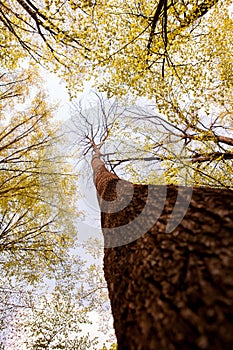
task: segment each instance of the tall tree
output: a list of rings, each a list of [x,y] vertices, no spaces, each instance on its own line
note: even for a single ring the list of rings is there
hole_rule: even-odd
[[[189,188],[185,187],[179,190],[175,187],[136,185],[123,181],[106,169],[97,150],[93,158],[93,170],[101,211],[101,223],[105,241],[104,271],[108,286],[114,320],[114,325],[118,342],[118,349],[172,349],[231,349],[233,344],[232,331],[233,327],[232,320],[233,309],[232,300],[233,283],[232,276],[232,262],[233,244],[231,231],[232,227],[233,195],[232,190],[221,190],[206,188],[194,188],[189,207],[183,219],[179,212],[183,210]],[[177,226],[170,231],[166,230],[170,218],[174,220],[174,215]],[[175,209],[177,199],[179,203],[179,210]]]
[[[124,143],[121,149],[119,139],[121,133],[128,133],[128,144],[134,143],[132,109],[117,107],[121,119],[117,119],[116,109],[110,103],[110,108],[104,108],[104,101],[99,97],[100,106],[98,118],[91,112],[85,114],[83,110],[79,111],[79,119],[73,118],[73,126],[77,125],[84,128],[82,142],[85,157],[90,150],[94,151],[92,162],[93,174],[101,211],[101,222],[105,247],[104,267],[111,303],[119,349],[213,349],[231,349],[233,344],[232,331],[233,327],[232,320],[233,307],[231,295],[233,290],[232,269],[232,256],[233,244],[231,231],[232,227],[232,205],[233,193],[231,189],[215,188],[210,187],[212,179],[209,179],[209,187],[197,187],[166,185],[162,182],[156,185],[141,185],[122,180],[115,174],[107,170],[106,163],[115,170],[114,165],[144,158],[142,153],[132,158],[134,147],[128,153]],[[175,161],[188,158],[191,164],[206,163],[208,167],[211,163],[204,146],[202,155],[195,153],[195,146],[200,150],[198,142],[214,142],[218,147],[219,140],[213,138],[213,134],[204,138],[205,130],[202,137],[191,136],[190,142],[195,141],[187,154],[176,155],[165,142],[152,143],[157,152],[145,161],[168,162],[163,152],[166,148]],[[149,119],[156,123],[165,140],[170,134],[170,143],[173,137],[182,140],[187,130],[171,124],[164,117],[146,115]],[[221,175],[221,161],[216,150],[216,167]],[[231,187],[230,178],[220,185],[216,176],[216,183],[221,187]],[[124,123],[124,114],[130,118],[131,124]],[[138,118],[145,122],[146,116],[140,112]],[[231,147],[232,139],[227,137],[227,147]],[[146,141],[139,132],[141,145]],[[188,148],[189,142],[185,141],[183,146]],[[140,124],[135,133],[143,129]],[[114,126],[118,133],[114,136]],[[111,136],[116,143],[111,144]]]

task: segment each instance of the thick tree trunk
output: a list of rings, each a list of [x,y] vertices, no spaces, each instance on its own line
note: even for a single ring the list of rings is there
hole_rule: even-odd
[[[232,191],[210,188],[194,188],[191,201],[185,217],[171,233],[165,231],[179,192],[185,196],[185,188],[181,189],[174,186],[155,186],[133,185],[108,172],[100,160],[97,167],[93,164],[94,175],[101,211],[101,221],[105,242],[104,270],[109,292],[119,350],[179,350],[196,349],[233,350],[233,195]],[[145,225],[136,219],[142,215]],[[164,189],[168,191],[164,200]],[[143,213],[149,199],[150,204]],[[130,242],[122,246],[122,242]]]

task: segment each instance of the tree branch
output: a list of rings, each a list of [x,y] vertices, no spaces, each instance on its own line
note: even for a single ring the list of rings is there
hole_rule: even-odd
[[[181,157],[178,159],[185,160],[188,162],[195,163],[201,163],[209,161],[218,160],[216,159],[223,160],[228,160],[233,159],[233,152],[210,152],[212,153],[204,154],[197,154],[194,156]],[[158,156],[151,156],[149,157],[132,157],[121,159],[116,159],[110,160],[106,163],[113,164],[114,164],[114,168],[115,167],[123,163],[133,161],[143,161],[147,162],[152,161],[163,161],[167,160],[172,161],[176,160],[175,156],[171,158],[172,157]],[[101,154],[103,157],[109,155],[107,154]]]
[[[148,52],[149,52],[151,47],[153,38],[155,31],[157,23],[161,14],[162,10],[164,6],[165,0],[160,0],[159,2],[155,13],[151,24],[151,29],[147,46]]]

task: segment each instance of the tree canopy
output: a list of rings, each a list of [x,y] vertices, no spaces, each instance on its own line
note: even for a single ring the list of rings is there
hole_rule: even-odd
[[[170,133],[173,133],[173,142],[183,140],[187,157],[192,158],[192,168],[198,169],[195,184],[208,184],[208,180],[203,182],[201,173],[205,173],[207,162],[209,171],[209,184],[216,185],[216,181],[210,180],[210,174],[219,171],[219,163],[223,174],[230,171],[232,155],[231,147],[232,119],[232,35],[233,23],[230,5],[233,1],[211,0],[168,1],[162,0],[152,1],[47,1],[33,2],[25,0],[15,0],[9,5],[9,1],[1,1],[1,24],[5,34],[2,40],[7,43],[5,49],[6,65],[13,68],[26,57],[30,57],[44,65],[51,71],[56,71],[66,81],[72,96],[82,87],[83,81],[94,78],[95,86],[113,96],[121,97],[126,94],[132,99],[135,96],[143,96],[152,100],[158,112],[165,116],[165,123],[170,123]],[[153,119],[149,116],[146,127],[146,141],[141,138],[136,148],[145,149],[144,160],[158,153],[158,143],[155,137],[157,130]],[[163,160],[167,162],[167,169],[171,169],[171,154],[167,154],[167,146]],[[128,130],[128,134],[123,134],[125,141],[131,133],[135,139],[139,134]],[[8,51],[8,45],[17,49]],[[116,130],[120,122],[115,129],[117,138],[120,134]],[[121,124],[125,130],[125,119]],[[218,185],[227,184],[220,180]],[[164,129],[164,141],[167,134]],[[158,155],[161,160],[161,152]]]
[[[210,0],[168,1],[164,0],[150,1],[63,1],[59,0],[43,1],[15,0],[10,2],[1,0],[1,14],[0,18],[3,31],[2,42],[5,63],[9,66],[15,66],[20,58],[29,55],[54,70],[61,69],[61,74],[70,84],[73,89],[82,86],[83,79],[89,79],[94,75],[101,86],[111,94],[122,95],[130,88],[132,92],[142,95],[159,98],[164,87],[168,96],[174,94],[178,87],[181,93],[196,93],[198,97],[208,85],[209,91],[219,85],[231,85],[232,75],[228,73],[231,62],[232,40],[230,40],[232,25],[229,9],[232,1]],[[13,46],[16,50],[8,50]]]

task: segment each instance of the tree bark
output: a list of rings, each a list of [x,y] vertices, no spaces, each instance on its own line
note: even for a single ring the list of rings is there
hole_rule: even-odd
[[[108,287],[119,350],[175,350],[202,349],[229,350],[233,348],[233,192],[229,190],[210,188],[194,188],[190,205],[183,219],[172,232],[167,232],[166,227],[177,199],[177,194],[184,193],[186,189],[174,186],[156,186],[136,185],[121,180],[115,175],[111,174],[99,160],[96,169],[93,161],[94,178],[101,210],[101,223],[105,241],[104,272]],[[150,206],[146,210],[146,221],[144,216],[144,226],[136,220],[143,213],[150,193]],[[126,239],[129,243],[120,245]],[[167,192],[164,201],[164,188]],[[144,232],[149,223],[150,228]],[[163,202],[163,209],[159,208]]]

